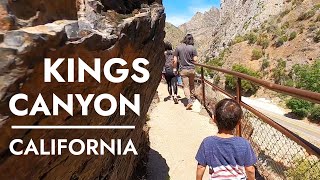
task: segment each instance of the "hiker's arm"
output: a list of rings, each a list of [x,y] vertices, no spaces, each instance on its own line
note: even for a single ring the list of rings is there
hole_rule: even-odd
[[[177,64],[178,60],[177,56],[174,56],[173,67],[173,68],[177,69]]]
[[[197,167],[196,180],[202,180],[206,167],[198,164]]]
[[[245,167],[246,174],[248,178],[248,180],[255,180],[255,167],[253,166],[247,166],[249,167]]]
[[[198,56],[194,56],[193,60],[195,64],[196,63],[198,62]]]

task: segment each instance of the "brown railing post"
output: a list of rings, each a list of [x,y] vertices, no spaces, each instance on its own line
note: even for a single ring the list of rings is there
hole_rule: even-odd
[[[210,86],[214,89],[239,102],[240,102],[241,106],[257,117],[262,120],[262,122],[267,124],[278,131],[284,136],[295,142],[298,145],[303,147],[310,155],[314,155],[318,158],[320,158],[320,152],[318,148],[307,141],[279,124],[269,117],[243,102],[242,103],[241,96],[241,88],[242,90],[241,80],[249,81],[255,84],[266,88],[273,91],[299,98],[310,101],[315,103],[320,104],[320,93],[313,92],[301,89],[284,86],[276,84],[256,78],[245,74],[216,67],[196,63],[197,66],[201,67],[202,77],[202,82]],[[236,97],[223,89],[215,85],[211,82],[203,78],[204,72],[204,68],[234,76],[236,78],[238,78],[236,83],[237,87]],[[247,136],[247,135],[241,133],[241,126],[236,128],[236,135],[240,135]],[[203,94],[205,98],[205,94],[203,93]]]
[[[236,100],[240,105],[241,101],[241,91],[242,87],[241,86],[241,78],[237,78],[236,89]],[[240,122],[236,129],[236,134],[237,136],[241,136],[241,124]]]
[[[205,98],[206,100],[205,93],[205,88],[204,73],[204,69],[205,68],[201,67],[201,78],[202,88],[202,92],[203,104],[205,108],[206,106],[206,101]]]

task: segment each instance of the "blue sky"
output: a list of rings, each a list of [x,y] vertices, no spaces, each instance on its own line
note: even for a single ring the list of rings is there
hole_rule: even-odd
[[[163,0],[163,3],[166,9],[167,19],[166,21],[178,26],[190,20],[195,13],[198,12],[204,12],[208,10],[213,6],[218,7],[220,7],[220,0]]]

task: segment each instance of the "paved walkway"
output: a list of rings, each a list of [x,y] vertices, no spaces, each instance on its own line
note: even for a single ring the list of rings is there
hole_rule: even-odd
[[[164,100],[168,95],[165,84],[160,83],[158,90],[160,101],[150,115],[150,120],[148,123],[151,128],[150,133],[151,150],[149,155],[148,172],[148,180],[193,180],[196,176],[196,167],[197,163],[195,159],[194,160],[197,151],[202,140],[206,137],[217,133],[217,129],[215,125],[211,124],[209,116],[201,115],[198,113],[190,111],[186,111],[182,102],[180,101],[178,105],[174,104],[172,100],[164,101]],[[179,89],[179,96],[184,97],[182,89]],[[207,171],[204,179],[208,179],[208,173]]]

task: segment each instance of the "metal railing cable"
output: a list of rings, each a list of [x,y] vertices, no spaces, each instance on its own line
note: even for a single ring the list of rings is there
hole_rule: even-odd
[[[320,150],[318,148],[289,130],[277,123],[261,112],[243,102],[241,98],[242,92],[241,81],[245,80],[273,91],[283,94],[288,95],[320,104],[320,93],[284,86],[272,83],[237,72],[201,64],[195,64],[201,68],[202,97],[204,106],[207,108],[206,103],[206,87],[209,87],[215,91],[225,95],[220,97],[220,100],[226,96],[235,99],[241,105],[244,110],[244,117],[236,130],[236,135],[241,136],[249,140],[253,147],[258,157],[258,162],[256,165],[259,172],[265,179],[273,179],[316,180],[320,179]],[[237,79],[235,96],[229,93],[224,89],[207,80],[204,75],[204,69],[219,72],[228,75],[230,75]]]

